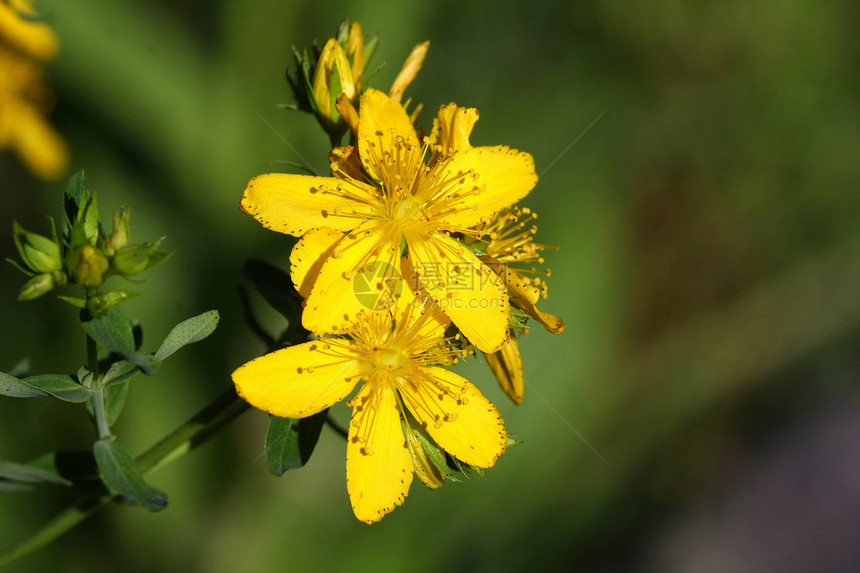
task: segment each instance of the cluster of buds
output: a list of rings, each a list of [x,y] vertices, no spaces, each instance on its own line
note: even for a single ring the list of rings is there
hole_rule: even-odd
[[[163,239],[134,244],[130,243],[130,221],[131,209],[127,207],[118,208],[113,215],[113,229],[110,235],[104,234],[98,212],[96,195],[89,191],[84,174],[80,172],[71,178],[66,193],[66,211],[62,238],[58,235],[55,222],[51,218],[51,238],[27,231],[17,221],[13,223],[13,237],[22,262],[8,261],[32,278],[20,289],[18,300],[32,300],[40,297],[57,287],[72,283],[88,290],[87,300],[63,297],[76,306],[85,306],[94,315],[103,314],[110,306],[137,294],[121,290],[97,295],[93,294],[108,277],[115,275],[128,278],[141,273],[167,259],[173,252],[158,251],[158,247]]]
[[[335,100],[342,94],[346,94],[346,98],[355,106],[361,92],[362,82],[369,62],[376,48],[378,35],[366,40],[358,22],[349,23],[345,20],[338,28],[337,37],[328,39],[321,50],[314,44],[310,52],[306,48],[301,54],[294,46],[293,51],[297,70],[294,75],[287,71],[287,79],[291,87],[296,103],[287,107],[313,113],[320,124],[333,141],[339,142],[341,137],[346,133],[348,127],[347,123],[335,107]]]

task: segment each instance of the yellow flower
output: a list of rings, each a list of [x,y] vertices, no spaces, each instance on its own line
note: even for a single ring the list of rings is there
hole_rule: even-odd
[[[510,325],[508,294],[501,278],[451,234],[475,235],[475,227],[489,223],[496,214],[528,194],[537,182],[533,160],[529,154],[502,146],[434,151],[429,165],[425,160],[433,140],[421,143],[403,106],[380,91],[368,90],[361,97],[357,143],[359,161],[350,149],[335,150],[331,156],[332,177],[279,174],[260,175],[249,182],[241,203],[242,208],[272,230],[302,237],[291,255],[292,264],[313,269],[295,284],[307,299],[302,321],[306,329],[317,332],[343,332],[363,308],[354,295],[354,278],[367,262],[381,261],[391,267],[393,276],[405,276],[414,290],[426,289],[465,336],[481,351],[493,352],[508,342]],[[406,247],[408,268],[401,266],[401,243]]]
[[[531,262],[544,263],[542,251],[553,247],[533,241],[537,228],[531,222],[538,216],[529,209],[516,207],[501,212],[492,223],[481,230],[482,240],[481,250],[486,253],[485,259],[504,280],[511,298],[511,303],[539,322],[552,334],[561,334],[565,327],[564,321],[557,316],[537,310],[537,302],[542,298],[546,299],[548,288],[546,281],[537,276],[530,278],[527,274],[551,276],[549,269],[539,270],[533,266],[529,268],[516,268],[514,264]]]
[[[459,353],[448,345],[445,335],[447,320],[426,303],[418,306],[411,300],[392,311],[360,314],[354,328],[346,337],[334,338],[329,337],[276,351],[247,363],[232,374],[239,395],[252,405],[280,417],[300,418],[313,415],[346,398],[360,381],[364,381],[356,395],[349,403],[353,410],[348,433],[347,456],[347,487],[356,518],[369,523],[376,522],[404,501],[416,470],[425,472],[430,469],[420,455],[413,461],[416,450],[407,446],[408,426],[403,425],[407,410],[440,447],[465,463],[482,468],[491,467],[506,448],[507,438],[502,418],[495,407],[467,380],[443,367],[454,362]],[[438,476],[422,475],[422,480],[438,487],[442,483]]]
[[[24,19],[21,15],[32,16],[33,12],[29,2],[22,0],[0,1],[0,149],[10,149],[15,151],[25,165],[36,175],[44,179],[54,179],[62,175],[67,165],[68,155],[65,143],[52,129],[45,117],[52,104],[51,94],[44,84],[41,61],[53,57],[57,48],[56,38],[48,26],[41,22]]]

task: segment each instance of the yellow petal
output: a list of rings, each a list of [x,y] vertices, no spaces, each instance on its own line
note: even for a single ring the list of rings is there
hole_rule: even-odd
[[[495,406],[481,394],[475,386],[459,375],[440,367],[425,368],[401,382],[401,395],[406,406],[441,448],[467,464],[484,468],[491,467],[506,448],[507,438],[503,420]]]
[[[19,13],[29,17],[38,17],[31,7],[31,2],[24,0],[15,0],[11,2],[5,1],[0,3],[0,36],[8,43],[20,50],[37,59],[45,61],[54,57],[58,50],[58,41],[53,31],[45,22],[22,19]]]
[[[324,262],[330,257],[340,241],[345,235],[338,231],[328,228],[322,228],[309,230],[295,245],[290,255],[291,269],[291,277],[296,288],[303,298],[307,298]]]
[[[405,62],[394,82],[389,93],[392,99],[400,102],[406,89],[412,82],[421,68],[426,57],[430,44],[429,40],[415,46]]]
[[[495,353],[484,354],[485,358],[501,387],[514,403],[520,404],[524,393],[524,383],[522,359],[516,338],[511,337],[508,343]]]
[[[469,142],[469,137],[479,116],[477,109],[459,107],[453,103],[441,106],[437,117],[434,121],[434,126],[430,138],[430,143],[440,155],[446,155],[455,150],[464,150],[472,148]]]
[[[347,450],[347,487],[354,513],[358,519],[367,523],[376,522],[403,502],[409,490],[413,476],[411,456],[406,444],[394,390],[387,384],[365,384],[355,400],[356,405],[349,428]]]
[[[522,300],[526,304],[535,305],[540,299],[540,289],[534,286],[528,278],[505,265],[498,263],[496,269],[500,266],[504,268],[506,285],[515,305],[518,305]]]
[[[561,334],[565,328],[565,324],[562,319],[552,314],[540,311],[536,305],[539,297],[536,293],[537,289],[524,281],[522,275],[504,266],[506,274],[506,280],[507,288],[511,298],[511,304],[524,311],[530,316],[542,324],[546,330],[553,334]]]
[[[360,91],[362,75],[364,70],[364,47],[365,43],[360,24],[355,21],[351,23],[347,43],[347,56],[352,58],[352,73],[355,83],[356,90]]]
[[[495,214],[526,196],[536,184],[538,179],[534,167],[534,160],[530,154],[512,149],[506,146],[476,147],[456,152],[446,167],[450,172],[465,174],[471,172],[477,175],[477,180],[468,180],[463,189],[474,189],[473,194],[464,198],[459,204],[462,208],[453,213],[441,217],[442,222],[455,227],[472,227],[490,220]]]
[[[66,143],[53,129],[47,122],[45,118],[34,109],[23,105],[18,111],[14,127],[14,145],[17,153],[21,159],[34,174],[45,180],[53,180],[62,176],[68,166],[68,149]]]
[[[267,228],[283,233],[300,236],[312,228],[327,227],[342,231],[349,231],[358,225],[360,218],[356,218],[355,213],[367,211],[366,204],[362,200],[375,194],[373,189],[361,183],[344,181],[335,178],[276,173],[256,176],[249,181],[241,201],[241,209],[253,216]]]
[[[354,388],[361,374],[357,351],[352,341],[319,339],[315,341],[279,350],[250,361],[237,369],[232,375],[238,394],[252,406],[280,417],[299,418],[310,416],[344,399]]]
[[[443,338],[448,327],[451,323],[451,319],[441,311],[440,305],[435,302],[423,288],[418,280],[411,263],[408,257],[402,257],[400,261],[401,280],[403,281],[403,288],[394,310],[395,321],[399,329],[406,329],[412,331],[415,339],[439,339]]]
[[[449,236],[440,233],[428,236],[420,235],[407,235],[410,261],[415,274],[428,293],[437,300],[442,310],[462,332],[471,343],[484,352],[495,352],[508,341],[510,320],[507,292],[499,276],[480,261],[473,253]]]
[[[384,298],[389,281],[396,283],[400,276],[399,263],[400,236],[389,228],[369,220],[341,239],[329,258],[322,263],[306,301],[306,305],[302,316],[303,326],[312,332],[335,333],[350,330],[359,312],[387,309],[393,302]]]
[[[349,178],[357,180],[362,180],[361,166],[357,151],[351,146],[336,147],[331,150],[329,154],[330,165],[333,175],[340,175],[341,178]]]
[[[358,136],[359,154],[363,164],[369,173],[376,179],[381,179],[378,163],[383,159],[383,154],[393,150],[395,146],[418,146],[418,139],[414,128],[405,110],[401,104],[378,90],[368,89],[361,97],[359,116],[359,129]]]

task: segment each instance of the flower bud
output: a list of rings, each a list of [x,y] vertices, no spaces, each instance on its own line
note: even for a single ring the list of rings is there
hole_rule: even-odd
[[[445,477],[440,471],[430,458],[420,439],[415,434],[413,430],[407,426],[406,430],[407,446],[412,457],[414,474],[430,489],[436,489],[440,488],[444,485]]]
[[[511,339],[500,349],[493,353],[485,353],[484,356],[501,387],[516,405],[522,403],[524,388],[523,365],[517,339],[512,334]]]
[[[336,39],[330,38],[324,46],[317,63],[312,82],[312,95],[317,116],[326,131],[331,134],[340,135],[345,131],[345,125],[335,107],[335,100],[341,93],[345,93],[348,99],[353,102],[357,99],[358,92],[350,63],[343,49]]]
[[[126,246],[130,238],[130,221],[131,207],[123,207],[115,210],[113,217],[113,231],[106,241],[106,252],[108,256],[112,256],[120,249]]]
[[[26,231],[16,220],[13,224],[13,237],[20,256],[25,265],[37,273],[49,273],[60,270],[62,266],[62,261],[60,247],[56,241],[40,235]]]
[[[60,286],[66,282],[66,276],[59,272],[51,273],[46,272],[35,276],[22,286],[17,297],[18,301],[24,301],[33,300],[42,296],[51,290],[56,286]]]
[[[121,291],[112,291],[107,293],[91,297],[87,300],[86,309],[94,316],[101,316],[105,314],[110,307],[123,301],[130,298],[143,294],[139,292]]]
[[[104,273],[108,272],[109,263],[103,254],[96,248],[89,244],[85,244],[75,250],[72,254],[69,261],[69,268],[71,277],[74,283],[84,287],[91,287],[100,285],[104,279]]]
[[[163,239],[153,241],[125,246],[118,250],[112,261],[112,270],[118,274],[125,276],[130,276],[138,274],[167,259],[173,253],[166,253],[156,250]]]

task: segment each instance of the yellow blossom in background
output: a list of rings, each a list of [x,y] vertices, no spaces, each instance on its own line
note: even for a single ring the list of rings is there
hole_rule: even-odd
[[[10,0],[0,3],[0,148],[14,151],[25,165],[37,176],[44,179],[56,179],[64,173],[68,160],[68,154],[66,144],[47,122],[46,115],[52,106],[52,94],[45,85],[42,70],[44,62],[54,57],[57,50],[57,40],[52,30],[43,22],[31,19],[35,17],[30,1],[24,0]]]
[[[363,379],[359,392],[349,403],[353,410],[348,432],[347,455],[347,484],[353,510],[357,518],[368,523],[376,522],[404,501],[416,472],[429,487],[441,487],[442,477],[435,473],[408,425],[407,411],[440,447],[463,462],[481,468],[491,467],[506,448],[507,436],[500,413],[469,381],[443,367],[454,363],[460,351],[451,347],[445,336],[448,320],[427,303],[419,304],[410,297],[390,311],[361,313],[346,337],[324,338],[276,351],[246,363],[232,374],[239,395],[252,405],[279,417],[301,418],[313,415],[346,398]]]
[[[335,150],[331,156],[332,177],[266,173],[249,181],[241,203],[243,209],[271,230],[303,237],[294,249],[291,260],[315,269],[297,287],[307,298],[302,323],[309,331],[343,332],[364,308],[354,295],[354,276],[369,262],[380,261],[392,269],[392,276],[403,276],[416,293],[427,291],[472,344],[484,352],[495,352],[508,341],[510,323],[508,293],[502,278],[452,235],[475,236],[477,226],[488,224],[501,211],[527,195],[537,182],[533,160],[529,154],[502,146],[434,151],[429,165],[426,160],[432,148],[432,141],[421,143],[403,105],[381,92],[369,89],[361,96],[356,157],[354,148]],[[401,245],[406,247],[406,267],[401,261]]]

